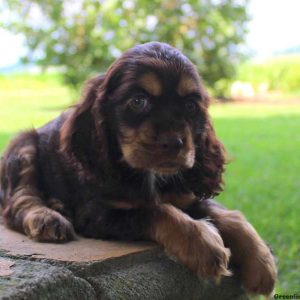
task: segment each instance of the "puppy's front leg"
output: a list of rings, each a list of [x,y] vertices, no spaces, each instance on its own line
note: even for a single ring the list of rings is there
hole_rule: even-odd
[[[226,246],[230,248],[232,255],[232,260],[240,269],[242,280],[245,287],[250,294],[261,294],[268,295],[272,293],[275,284],[277,273],[274,259],[269,248],[257,233],[253,227],[239,211],[231,211],[223,208],[210,199],[202,201],[198,201],[191,205],[187,211],[193,218],[206,216],[212,219],[213,222],[220,232]]]
[[[227,269],[230,251],[224,247],[223,241],[215,227],[210,223],[204,220],[194,220],[180,210],[169,204],[162,204],[156,209],[150,229],[150,238],[164,246],[166,252],[174,256],[184,265],[199,275],[218,278],[222,275],[228,276],[232,274]]]
[[[85,230],[89,229],[89,232],[84,231],[84,235],[103,238],[114,238],[130,240],[152,240],[163,246],[167,253],[191,270],[199,275],[215,277],[219,277],[222,275],[230,275],[227,266],[230,254],[230,251],[224,247],[223,241],[214,225],[204,220],[194,220],[180,210],[169,204],[160,204],[150,208],[124,209],[111,209],[103,210],[98,213],[99,218],[85,218],[89,220],[93,219],[96,221],[91,224],[82,223],[81,227]],[[82,231],[79,227],[78,232]]]

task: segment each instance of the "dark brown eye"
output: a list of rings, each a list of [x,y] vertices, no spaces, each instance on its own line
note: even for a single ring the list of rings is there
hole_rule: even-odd
[[[185,104],[185,106],[188,112],[191,113],[195,112],[197,107],[196,103],[194,101],[190,100],[191,101],[187,101]]]
[[[134,111],[141,112],[147,110],[149,106],[149,99],[145,96],[137,96],[130,100],[129,103],[130,108],[134,110]]]

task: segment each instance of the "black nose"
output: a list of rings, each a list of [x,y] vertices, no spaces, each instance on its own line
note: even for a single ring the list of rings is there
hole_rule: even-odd
[[[178,136],[172,136],[166,135],[168,136],[161,136],[158,141],[159,147],[160,145],[161,150],[167,151],[176,152],[180,151],[183,147],[184,146],[184,142],[182,138]]]

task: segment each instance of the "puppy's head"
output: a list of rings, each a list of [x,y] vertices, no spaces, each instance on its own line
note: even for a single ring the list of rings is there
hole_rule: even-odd
[[[185,170],[196,170],[197,179],[191,174],[199,186],[199,180],[207,187],[208,193],[219,189],[224,162],[223,148],[217,139],[207,113],[209,99],[202,85],[196,69],[190,60],[173,47],[162,43],[153,42],[134,47],[126,52],[110,66],[106,74],[90,81],[87,86],[87,91],[83,99],[62,130],[62,141],[65,149],[72,148],[84,160],[87,155],[91,166],[95,164],[96,156],[107,159],[107,152],[114,153],[114,157],[135,169],[152,172],[162,175],[172,175]],[[98,139],[98,143],[89,143],[89,137],[93,140]]]
[[[207,97],[201,85],[200,79],[194,66],[188,59],[177,50],[168,45],[154,42],[137,46],[124,53],[122,57],[113,64],[107,73],[104,84],[106,95],[106,100],[103,104],[103,108],[119,144],[124,161],[133,168],[150,171],[160,174],[175,174],[180,170],[193,167],[195,161],[196,143],[204,129],[207,117],[206,115]]]

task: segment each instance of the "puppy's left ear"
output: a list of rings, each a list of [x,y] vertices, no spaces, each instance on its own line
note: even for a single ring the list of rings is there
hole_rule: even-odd
[[[91,162],[95,163],[101,156],[103,159],[103,153],[99,154],[99,151],[106,152],[106,140],[103,127],[104,120],[103,119],[100,111],[95,112],[94,108],[97,102],[97,107],[101,106],[102,99],[103,89],[103,83],[105,79],[105,75],[100,75],[87,81],[85,84],[81,101],[74,107],[69,110],[71,110],[64,123],[60,131],[60,151],[74,158],[85,166]]]
[[[208,198],[219,194],[223,189],[223,173],[225,169],[226,159],[226,152],[224,147],[217,137],[207,110],[210,99],[206,95],[202,104],[202,109],[204,112],[205,125],[202,133],[196,141],[196,159],[194,167],[186,172],[188,176],[186,178],[187,184],[197,197],[202,198]]]

